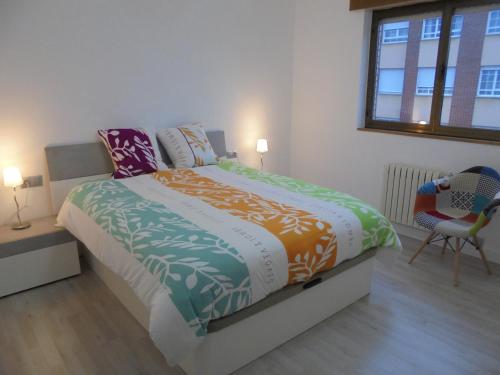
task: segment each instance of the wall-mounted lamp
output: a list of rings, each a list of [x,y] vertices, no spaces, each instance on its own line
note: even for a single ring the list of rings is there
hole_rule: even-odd
[[[268,152],[268,147],[267,140],[265,139],[258,139],[257,141],[256,150],[259,154],[260,152],[261,166],[261,171],[262,171],[264,167],[263,158],[263,154],[267,152]]]
[[[7,187],[12,187],[14,195],[14,199],[16,206],[16,211],[18,222],[11,227],[15,230],[20,230],[28,228],[32,225],[28,222],[22,222],[20,216],[20,210],[18,201],[16,195],[16,188],[22,185],[24,181],[20,172],[19,168],[15,167],[8,167],[10,168],[5,168],[3,172],[4,184]]]

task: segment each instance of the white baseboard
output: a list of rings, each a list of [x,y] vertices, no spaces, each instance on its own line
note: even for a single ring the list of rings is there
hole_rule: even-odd
[[[422,231],[415,228],[403,225],[397,224],[393,224],[398,234],[415,239],[423,241],[428,235],[428,232]],[[484,250],[488,259],[488,261],[500,264],[500,254],[499,249],[491,248],[488,247],[488,242],[486,242]],[[479,254],[471,245],[466,245],[463,251],[464,253],[475,257],[480,258]]]

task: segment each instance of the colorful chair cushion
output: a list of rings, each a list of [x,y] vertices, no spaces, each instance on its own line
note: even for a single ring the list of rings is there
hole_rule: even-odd
[[[475,235],[479,229],[487,225],[493,214],[500,203],[500,176],[494,169],[487,167],[474,167],[451,177],[446,177],[426,183],[419,188],[417,194],[414,213],[416,222],[427,229],[449,236],[465,238]]]

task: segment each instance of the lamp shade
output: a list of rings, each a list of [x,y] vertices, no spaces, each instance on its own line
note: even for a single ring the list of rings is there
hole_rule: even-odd
[[[257,142],[256,151],[260,153],[263,153],[268,152],[268,147],[267,140],[265,139],[258,139]]]
[[[8,167],[3,170],[4,185],[8,187],[15,187],[19,186],[23,184],[23,179],[20,172],[19,168],[15,167]]]

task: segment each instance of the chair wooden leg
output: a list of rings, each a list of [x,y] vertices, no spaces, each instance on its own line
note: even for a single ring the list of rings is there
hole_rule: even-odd
[[[456,237],[456,244],[454,260],[454,286],[458,286],[459,284],[460,261],[460,255],[461,251],[460,238]]]
[[[476,248],[479,252],[484,265],[485,265],[486,270],[489,275],[492,275],[492,272],[489,264],[487,260],[484,252],[477,237],[475,235],[473,238]]]
[[[445,237],[445,239],[442,249],[441,255],[444,255],[445,253],[445,251],[448,245],[449,239],[449,237]]]
[[[423,241],[421,245],[410,260],[409,261],[408,263],[411,264],[430,242],[436,234],[434,233],[436,232],[431,232],[427,238]]]

